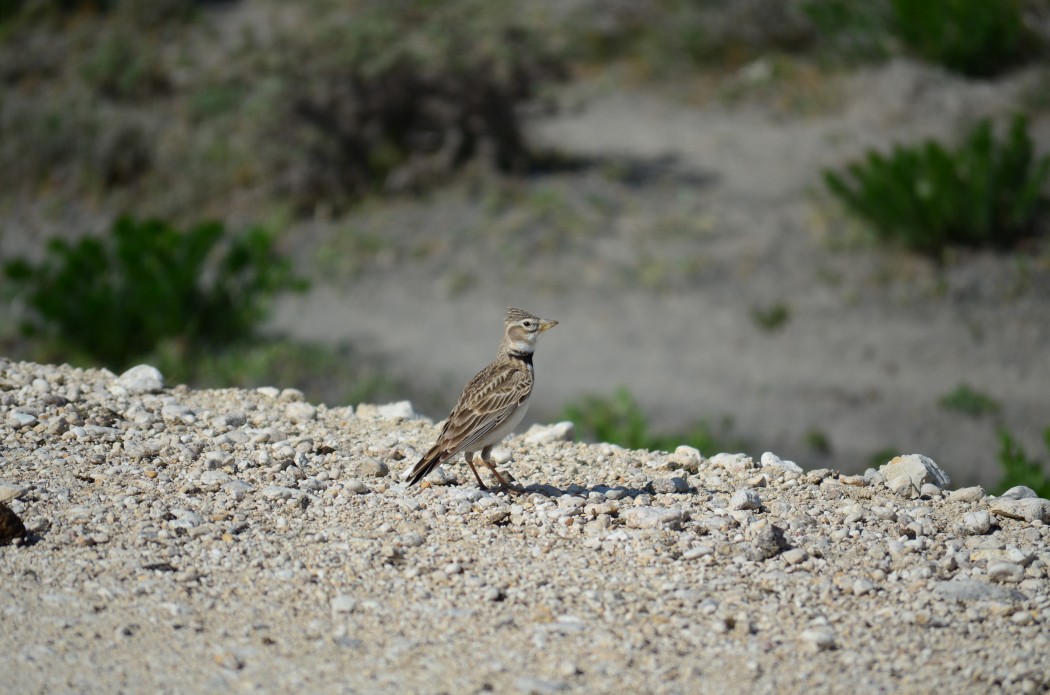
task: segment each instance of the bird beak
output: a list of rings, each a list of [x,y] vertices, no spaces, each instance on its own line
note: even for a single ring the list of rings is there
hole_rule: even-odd
[[[539,328],[539,332],[542,333],[557,325],[559,321],[553,320],[542,320]]]

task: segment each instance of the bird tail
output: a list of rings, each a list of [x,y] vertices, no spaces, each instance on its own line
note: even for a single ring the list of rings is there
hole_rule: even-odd
[[[413,466],[407,474],[408,482],[409,486],[417,484],[421,480],[443,461],[442,456],[445,453],[435,445]]]

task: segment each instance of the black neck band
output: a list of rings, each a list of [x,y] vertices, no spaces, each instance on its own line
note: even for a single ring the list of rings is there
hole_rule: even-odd
[[[533,352],[524,352],[512,350],[507,354],[511,357],[522,361],[531,366],[533,363]]]

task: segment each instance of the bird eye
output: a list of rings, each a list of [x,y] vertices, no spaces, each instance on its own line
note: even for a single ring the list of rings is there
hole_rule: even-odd
[[[527,320],[523,322],[523,326],[526,328],[531,328],[533,327],[533,323],[531,320]]]

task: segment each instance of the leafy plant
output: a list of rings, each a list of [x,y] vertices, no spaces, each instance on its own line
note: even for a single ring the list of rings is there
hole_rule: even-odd
[[[1032,488],[1041,498],[1050,498],[1050,477],[1047,473],[1046,467],[1037,460],[1027,458],[1026,453],[1020,444],[1016,442],[1008,432],[1000,431],[1000,443],[999,462],[1002,474],[999,484],[1000,492],[1015,486],[1022,485]],[[1044,432],[1044,440],[1048,452],[1050,452],[1050,426]]]
[[[1050,156],[1037,157],[1023,116],[1015,116],[1004,141],[996,138],[990,121],[982,120],[954,152],[931,140],[917,146],[896,146],[889,156],[871,150],[864,160],[850,164],[844,174],[825,170],[824,177],[827,187],[852,212],[871,223],[880,239],[899,242],[911,249],[939,259],[949,245],[1008,247],[1033,232],[1038,217],[1047,204],[1046,186],[1050,176]]]
[[[728,419],[722,423],[722,434],[716,434],[706,422],[698,421],[685,432],[660,434],[651,433],[647,417],[627,389],[620,387],[612,397],[586,396],[565,408],[564,417],[574,422],[585,438],[597,441],[612,443],[631,449],[646,449],[656,451],[673,451],[679,444],[692,446],[703,452],[719,452],[744,448],[739,442],[725,439],[723,434],[732,428]]]
[[[1022,20],[1020,2],[1014,0],[891,0],[894,32],[905,44],[924,59],[944,66],[953,71],[972,77],[988,77],[999,73],[1017,64],[1024,56],[1029,44],[1029,35]]]
[[[769,333],[775,332],[785,327],[789,320],[791,315],[790,307],[785,302],[777,302],[767,307],[762,307],[756,306],[751,309],[751,318],[757,327]]]
[[[960,384],[956,389],[940,398],[938,402],[942,407],[968,415],[975,418],[999,412],[1000,406],[996,400],[966,384]]]
[[[46,257],[36,266],[23,259],[7,263],[3,270],[32,312],[22,324],[26,335],[47,337],[75,353],[120,369],[166,340],[176,340],[192,345],[225,345],[248,336],[267,312],[269,299],[280,291],[305,288],[305,283],[294,277],[290,263],[276,254],[272,234],[258,227],[230,236],[219,222],[204,223],[182,232],[159,220],[137,221],[126,216],[116,221],[108,237],[87,237],[75,242],[55,238],[48,243]]]

